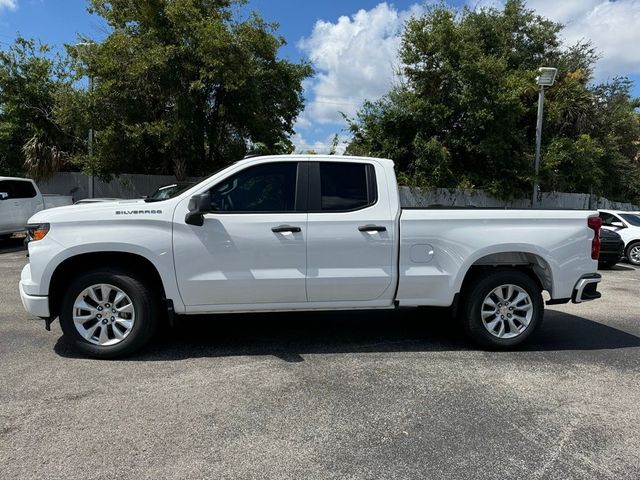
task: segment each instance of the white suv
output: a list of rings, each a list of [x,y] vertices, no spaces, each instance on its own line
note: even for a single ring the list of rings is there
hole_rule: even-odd
[[[33,180],[21,178],[7,177],[0,177],[0,238],[5,237],[10,237],[13,233],[25,230],[28,219],[33,215],[44,208],[44,202],[43,197]]]
[[[603,228],[617,232],[622,238],[625,244],[625,255],[630,263],[634,265],[640,266],[640,215],[632,212],[604,210],[598,211],[603,223]]]

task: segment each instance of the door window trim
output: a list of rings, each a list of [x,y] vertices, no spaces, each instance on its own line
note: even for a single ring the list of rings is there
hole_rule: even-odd
[[[374,164],[368,163],[341,161],[343,162],[314,161],[308,162],[309,166],[308,177],[308,213],[323,213],[327,214],[334,213],[345,213],[363,210],[371,207],[377,204],[378,200],[378,194],[376,177]],[[320,164],[328,164],[365,165],[367,192],[367,204],[362,206],[349,209],[331,210],[322,210],[321,205],[321,183]]]

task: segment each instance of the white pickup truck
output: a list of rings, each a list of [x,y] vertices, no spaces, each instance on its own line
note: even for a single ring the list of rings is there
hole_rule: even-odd
[[[25,230],[29,218],[39,211],[43,209],[72,204],[71,196],[50,195],[42,195],[35,182],[31,179],[12,177],[0,177],[0,238],[10,238],[13,233]]]
[[[548,291],[549,303],[581,302],[599,298],[597,266],[600,220],[596,212],[570,211],[451,209],[401,209],[392,160],[370,158],[326,156],[274,156],[245,159],[162,201],[135,200],[62,208],[40,212],[29,220],[29,262],[21,273],[20,292],[25,310],[48,321],[59,316],[63,332],[83,353],[108,359],[132,353],[148,341],[160,321],[182,315],[223,312],[361,309],[384,309],[409,306],[451,306],[467,332],[477,343],[489,348],[510,348],[523,342],[540,326],[543,316],[543,291]]]

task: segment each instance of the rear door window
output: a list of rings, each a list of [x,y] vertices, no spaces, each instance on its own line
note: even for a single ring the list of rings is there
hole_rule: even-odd
[[[317,199],[314,211],[331,212],[344,212],[362,209],[374,204],[377,200],[377,192],[375,184],[375,173],[373,165],[361,163],[335,162],[320,162],[317,170],[319,178],[319,203]]]

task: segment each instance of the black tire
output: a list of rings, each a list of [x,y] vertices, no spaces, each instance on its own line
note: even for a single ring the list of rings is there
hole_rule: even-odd
[[[600,262],[598,265],[598,268],[603,269],[610,269],[618,263],[617,261],[608,261],[604,262]]]
[[[640,260],[633,260],[630,254],[632,249],[636,247],[640,246],[640,241],[636,241],[631,243],[626,247],[625,254],[628,262],[633,265],[640,266]]]
[[[458,316],[460,322],[466,334],[475,342],[483,347],[496,350],[506,350],[517,346],[526,341],[541,325],[544,312],[544,305],[540,286],[530,277],[526,273],[513,269],[500,269],[480,272],[466,283],[465,289],[462,293]],[[495,289],[503,285],[514,285],[524,290],[530,298],[532,307],[532,317],[524,330],[513,338],[499,338],[490,333],[484,325],[482,318],[482,309],[485,298]]]
[[[63,332],[77,350],[95,358],[110,359],[127,356],[141,349],[153,335],[157,328],[159,322],[158,307],[158,300],[142,279],[138,278],[135,273],[125,271],[118,269],[104,268],[98,270],[94,270],[80,275],[74,280],[66,291],[63,298],[59,318]],[[114,345],[96,345],[85,339],[75,327],[73,319],[73,311],[75,299],[87,288],[99,284],[107,284],[115,286],[127,295],[131,300],[135,313],[135,320],[128,335],[118,343]]]

